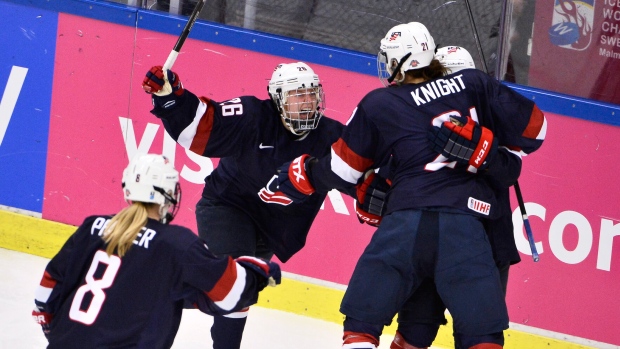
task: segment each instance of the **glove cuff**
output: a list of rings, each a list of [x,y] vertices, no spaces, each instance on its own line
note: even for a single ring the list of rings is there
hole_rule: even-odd
[[[314,159],[307,154],[305,154],[295,159],[291,164],[288,173],[290,182],[292,183],[296,190],[300,192],[305,195],[310,195],[316,191],[313,185],[312,185],[308,176],[307,168],[307,164]]]
[[[492,131],[485,127],[481,127],[481,131],[480,140],[477,145],[470,159],[469,164],[479,170],[483,170],[488,167],[488,163],[487,159],[490,159],[490,156],[497,147],[497,142],[494,136]]]
[[[184,94],[178,95],[175,93],[171,93],[171,94],[160,96],[153,94],[152,99],[153,107],[161,109],[171,109],[180,103],[180,102]]]

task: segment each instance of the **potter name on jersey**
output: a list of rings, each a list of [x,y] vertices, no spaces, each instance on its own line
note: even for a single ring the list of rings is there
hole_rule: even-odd
[[[141,232],[137,234],[136,238],[133,242],[133,244],[148,249],[149,243],[156,235],[156,231],[149,228],[143,227]],[[91,227],[91,235],[98,234],[96,235],[101,236],[105,227],[109,224],[110,219],[103,217],[96,218]]]
[[[446,79],[435,79],[415,89],[411,94],[415,102],[419,106],[443,96],[445,96],[465,90],[465,86],[462,80],[462,74],[456,76]]]

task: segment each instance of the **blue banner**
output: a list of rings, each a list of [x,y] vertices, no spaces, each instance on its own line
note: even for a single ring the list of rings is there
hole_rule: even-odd
[[[0,13],[4,13],[0,35],[0,45],[6,49],[0,50],[0,89],[2,96],[0,103],[0,179],[0,205],[41,213],[42,209],[52,92],[58,13],[41,9],[0,2]]]

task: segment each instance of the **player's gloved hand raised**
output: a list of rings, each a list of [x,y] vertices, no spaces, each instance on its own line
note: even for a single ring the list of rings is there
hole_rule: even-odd
[[[268,285],[274,287],[281,283],[281,271],[280,267],[277,263],[250,256],[242,256],[235,259],[235,261],[247,269],[251,270],[257,274],[262,277],[262,281],[259,285],[259,289],[261,290]]]
[[[364,181],[356,186],[357,193],[356,208],[356,214],[361,224],[366,223],[377,228],[379,226],[385,211],[385,199],[391,184],[385,179],[378,175],[371,169],[366,172],[364,176]]]
[[[38,323],[41,327],[43,332],[46,337],[49,335],[50,331],[50,324],[53,318],[53,315],[44,311],[43,310],[43,309],[37,306],[36,305],[34,309],[32,312],[32,316],[34,321]]]
[[[301,202],[308,198],[308,196],[315,192],[314,188],[308,177],[307,169],[308,170],[309,163],[316,159],[306,154],[304,154],[290,162],[283,164],[278,170],[278,177],[277,181],[278,185],[278,190],[295,203]]]
[[[177,74],[169,70],[164,71],[162,66],[154,66],[147,72],[143,81],[142,86],[145,92],[153,94],[157,96],[166,96],[173,93],[178,96],[182,94],[184,90],[179,78]]]
[[[433,127],[431,131],[428,135],[433,150],[442,155],[451,161],[456,161],[461,164],[469,165],[468,171],[475,173],[480,170],[486,169],[497,152],[498,144],[491,130],[476,123],[471,117],[467,117],[467,120],[465,124],[454,118],[449,121],[444,121],[440,127]]]

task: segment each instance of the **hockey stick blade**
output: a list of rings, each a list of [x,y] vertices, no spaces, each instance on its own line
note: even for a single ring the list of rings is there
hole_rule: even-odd
[[[175,62],[178,55],[193,26],[197,20],[198,16],[204,5],[206,0],[199,0],[193,10],[186,24],[175,45],[173,49],[170,53],[163,67],[164,70],[170,70]]]
[[[539,259],[539,255],[536,248],[532,230],[530,225],[528,216],[526,212],[524,203],[518,181],[514,185],[515,192],[519,206],[521,212],[525,230],[532,254],[533,261],[538,263]]]

